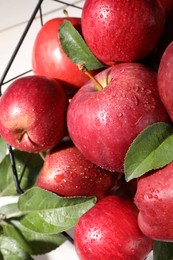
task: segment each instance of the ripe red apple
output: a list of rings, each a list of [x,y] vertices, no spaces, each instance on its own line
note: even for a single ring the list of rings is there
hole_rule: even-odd
[[[151,124],[159,121],[168,122],[169,118],[167,113],[160,99],[157,88],[157,74],[152,70],[139,63],[121,63],[108,68],[101,72],[95,77],[103,87],[101,90],[98,90],[95,82],[91,80],[82,87],[78,91],[72,99],[69,105],[67,113],[67,123],[69,134],[74,143],[87,159],[105,169],[118,172],[123,172],[124,157],[131,143],[144,128]]]
[[[65,20],[70,21],[75,28],[81,33],[81,18],[73,17],[68,17],[64,18],[60,17],[56,18],[50,20],[45,23],[38,33],[35,40],[33,48],[32,57],[32,66],[33,72],[37,75],[41,75],[51,77],[57,79],[70,97],[75,92],[87,81],[88,81],[88,77],[83,73],[79,70],[75,63],[72,62],[66,55],[62,49],[58,36],[58,29],[61,23]]]
[[[152,240],[146,237],[140,230],[137,223],[137,216],[138,212],[133,202],[122,197],[113,195],[105,197],[101,200],[93,207],[80,217],[75,228],[74,233],[74,240],[75,248],[80,260],[87,260],[89,259],[98,260],[102,259],[107,260],[114,260],[112,259],[121,260],[144,260],[147,255],[148,255],[152,248]]]
[[[160,96],[160,97],[168,112],[172,120],[173,120],[173,77],[173,69],[172,71],[173,63],[173,40],[166,49],[161,59],[158,71],[158,88]]]
[[[149,174],[145,175],[138,180],[137,191],[135,196],[134,201],[139,210],[138,220],[138,224],[142,232],[147,236],[155,240],[168,241],[173,242],[173,163],[170,164],[159,170],[153,172]]]
[[[6,142],[17,149],[29,152],[41,152],[53,148],[64,136],[66,132],[66,114],[68,103],[67,96],[62,88],[55,80],[41,76],[34,76],[32,75],[19,78],[12,83],[3,94],[0,99],[0,134]]]
[[[85,159],[85,158],[75,146],[72,142],[64,142],[52,150],[46,155],[43,167],[38,177],[36,185],[41,188],[51,191],[60,195],[67,196],[95,196],[99,199],[107,195],[113,186],[118,185],[119,174],[114,174],[100,168],[89,161]]]
[[[87,44],[96,57],[104,63],[108,65],[112,65],[119,61],[124,62],[129,62],[142,59],[150,53],[156,45],[160,37],[163,30],[165,13],[164,14],[164,9],[160,3],[155,0],[150,1],[142,0],[133,0],[129,1],[121,0],[86,0],[82,12],[82,33]]]

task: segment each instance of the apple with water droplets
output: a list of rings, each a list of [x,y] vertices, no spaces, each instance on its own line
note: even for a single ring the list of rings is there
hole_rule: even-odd
[[[121,174],[116,173],[112,173],[101,168],[87,160],[75,146],[72,142],[67,140],[68,141],[64,141],[55,148],[47,153],[43,166],[38,176],[36,186],[53,192],[59,195],[66,196],[95,196],[100,199],[108,195],[112,187],[119,185],[119,179],[121,178]]]
[[[138,226],[137,219],[138,211],[134,204],[131,200],[115,195],[105,197],[101,200],[94,206],[84,214],[80,218],[78,221],[74,231],[74,242],[75,248],[80,260],[86,260],[91,259],[98,260],[102,259],[106,260],[110,260],[114,259],[119,260],[144,260],[152,249],[152,240],[144,235],[140,230]]]
[[[53,79],[41,76],[32,75],[30,76],[21,77],[12,82],[0,98],[0,135],[8,144],[20,150],[33,153],[42,152],[52,148],[58,144],[67,133],[66,119],[66,115],[68,104],[68,99],[64,91],[58,82]]]
[[[152,239],[162,241],[173,242],[173,161],[171,163],[164,167],[160,169],[144,175],[138,179],[137,186],[137,191],[134,198],[134,201],[139,211],[138,219],[138,223],[139,227],[144,234]]]
[[[123,63],[115,65],[104,70],[96,75],[94,80],[89,80],[75,95],[70,102],[67,113],[67,123],[69,135],[76,146],[89,161],[103,168],[111,171],[120,172],[124,172],[124,161],[125,155],[131,143],[144,128],[158,121],[169,122],[170,120],[168,114],[160,99],[157,88],[157,75],[154,71],[139,63]]]
[[[88,46],[98,59],[99,59],[104,63],[110,66],[120,61],[123,62],[139,61],[150,53],[154,48],[159,40],[163,30],[165,18],[165,14],[164,9],[160,3],[156,0],[149,1],[143,0],[133,0],[129,1],[121,0],[86,0],[83,7],[81,25],[82,23],[82,33]]]

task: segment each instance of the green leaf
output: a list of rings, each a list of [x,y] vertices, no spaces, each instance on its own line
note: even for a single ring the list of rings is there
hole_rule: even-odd
[[[60,245],[66,240],[64,236],[61,234],[56,234],[52,235],[39,233],[33,231],[22,225],[19,221],[13,220],[7,222],[3,221],[2,225],[4,233],[4,235],[12,238],[15,239],[25,252],[26,251],[28,254],[33,255],[44,254],[49,252],[55,249]]]
[[[3,256],[2,260],[33,260],[33,258],[21,248],[21,247],[14,239],[4,236],[0,236],[0,256]]]
[[[7,145],[1,137],[0,138],[0,164],[5,157],[7,153]]]
[[[86,44],[83,38],[71,23],[70,21],[64,20],[64,22],[60,25],[58,33],[60,43],[65,54],[77,65],[81,63],[85,65],[88,70],[93,70],[102,68],[107,67],[103,64],[95,57]]]
[[[34,185],[35,183],[36,178],[43,164],[43,161],[40,156],[41,155],[28,153],[16,150],[14,152],[15,161],[19,179],[22,175],[21,188],[24,190],[28,189]],[[0,177],[1,179],[0,184],[0,196],[5,196],[16,195],[16,190],[14,181],[13,176],[9,155],[6,155],[2,162],[0,164],[0,170],[1,175]]]
[[[153,250],[154,260],[172,260],[173,258],[173,243],[169,242],[155,241],[154,240]]]
[[[28,228],[36,232],[51,234],[53,234],[67,230],[75,225],[80,216],[92,207],[96,203],[96,198],[92,197],[61,197],[55,194],[45,190],[39,188],[33,187],[20,196],[18,204],[19,208],[22,212],[26,214],[21,219],[21,223]]]
[[[173,161],[173,128],[170,124],[159,122],[153,124],[142,131],[136,138],[132,143],[126,155],[124,169],[126,181],[129,181],[134,178],[138,178],[148,171],[158,169],[164,166]]]

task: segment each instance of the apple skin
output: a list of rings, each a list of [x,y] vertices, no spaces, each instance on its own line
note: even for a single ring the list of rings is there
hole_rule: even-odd
[[[153,123],[161,121],[169,123],[170,119],[160,99],[157,88],[157,74],[152,70],[139,63],[121,63],[108,68],[96,75],[95,78],[102,84],[103,89],[98,91],[94,82],[91,80],[78,90],[70,102],[67,113],[67,125],[69,134],[76,147],[82,152],[85,157],[93,163],[107,170],[118,172],[123,172],[124,157],[131,143],[142,130]]]
[[[172,110],[173,104],[173,73],[172,69],[173,65],[173,40],[168,46],[164,52],[164,53],[161,59],[158,71],[158,89],[160,96],[161,99],[170,116],[170,117],[173,121],[173,108]]]
[[[85,158],[75,146],[72,142],[66,141],[59,145],[48,153],[45,158],[44,164],[38,176],[36,186],[53,192],[59,195],[68,197],[75,196],[95,196],[100,199],[106,196],[109,192],[113,186],[118,185],[120,175],[111,173],[108,171],[104,170],[85,159]]]
[[[98,203],[85,213],[81,216],[76,225],[74,232],[74,242],[75,248],[80,260],[86,260],[90,259],[94,260],[98,260],[102,259],[107,260],[114,260],[112,259],[121,260],[144,260],[149,253],[152,249],[152,240],[146,237],[140,230],[137,223],[137,216],[138,212],[133,202],[125,198],[119,196],[111,195],[113,196],[108,196],[99,201]]]
[[[96,57],[106,64],[110,66],[118,62],[128,62],[140,60],[149,54],[155,47],[160,37],[163,30],[165,14],[164,9],[160,3],[156,1],[136,0],[127,1],[121,0],[86,0],[82,12],[81,25],[82,23],[82,33],[87,44]]]
[[[138,223],[139,227],[144,234],[149,237],[155,240],[159,240],[164,241],[173,242],[173,220],[172,222],[173,214],[173,162],[161,169],[157,170],[138,179],[137,187],[137,191],[134,198],[134,202],[136,205],[139,211],[138,219]]]
[[[78,68],[75,63],[74,63],[67,57],[62,48],[58,36],[58,29],[61,23],[65,20],[70,21],[75,28],[81,33],[81,18],[75,17],[59,17],[50,20],[46,22],[40,30],[37,35],[33,46],[32,55],[32,67],[34,74],[46,76],[57,79],[66,92],[70,97],[86,82],[88,81],[88,77],[81,71]],[[91,72],[94,74],[99,71],[93,72],[95,71]]]
[[[46,77],[33,75],[31,76],[27,76],[16,79],[6,90],[0,98],[0,134],[7,143],[17,149],[34,153],[42,152],[52,148],[63,138],[67,131],[66,120],[66,115],[68,104],[67,96],[62,88],[55,80]]]

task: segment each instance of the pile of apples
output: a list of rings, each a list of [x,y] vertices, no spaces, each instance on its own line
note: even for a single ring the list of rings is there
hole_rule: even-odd
[[[148,173],[127,183],[124,177],[124,163],[126,154],[131,144],[141,131],[152,124],[159,122],[172,124],[173,116],[173,28],[171,24],[173,13],[173,0],[85,0],[81,18],[56,18],[46,22],[38,33],[33,46],[32,65],[34,75],[18,78],[7,88],[0,98],[0,135],[8,144],[17,149],[31,153],[45,153],[43,168],[39,173],[36,186],[48,190],[63,196],[96,196],[98,200],[95,206],[82,215],[75,228],[74,243],[79,259],[84,260],[92,259],[117,260],[144,260],[152,249],[154,240],[173,242],[173,162],[163,168]],[[87,68],[85,64],[77,64],[71,60],[61,45],[61,40],[58,36],[58,29],[64,20],[68,20],[82,36],[90,50],[103,66],[95,69]]]

